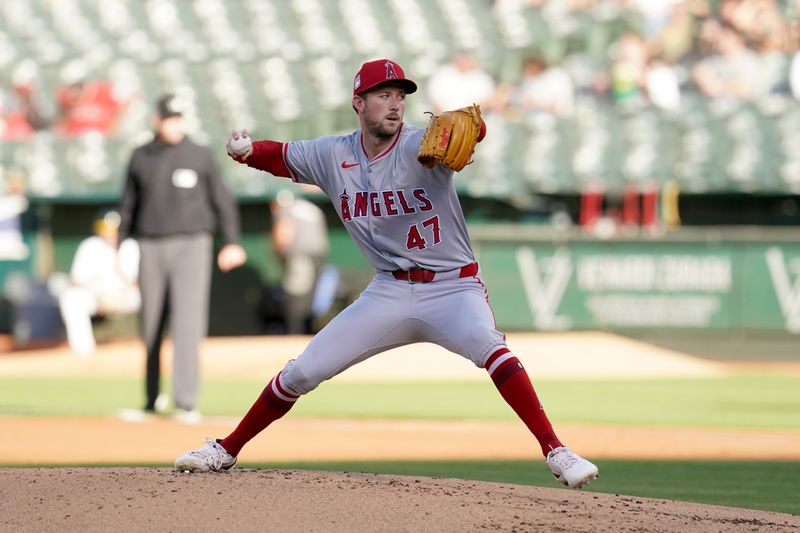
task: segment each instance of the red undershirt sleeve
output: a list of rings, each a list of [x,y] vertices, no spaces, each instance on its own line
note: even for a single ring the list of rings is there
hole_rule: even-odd
[[[284,159],[284,143],[266,140],[253,142],[253,152],[245,161],[231,156],[235,161],[246,164],[252,168],[268,172],[276,176],[285,177],[291,177],[291,173]]]

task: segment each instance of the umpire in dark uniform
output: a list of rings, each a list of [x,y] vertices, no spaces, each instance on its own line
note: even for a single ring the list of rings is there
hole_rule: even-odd
[[[197,407],[199,382],[199,347],[207,332],[213,234],[219,228],[224,244],[217,257],[218,267],[225,272],[242,265],[247,255],[238,243],[240,235],[238,210],[234,199],[224,183],[211,150],[195,143],[187,137],[183,117],[185,103],[174,95],[167,95],[158,100],[155,120],[156,134],[154,140],[136,149],[131,157],[120,205],[121,222],[120,240],[133,235],[139,242],[141,251],[140,284],[142,298],[141,331],[147,349],[145,412],[155,412],[160,387],[160,350],[166,318],[169,313],[174,352],[173,369],[173,389],[176,417],[186,422],[195,422],[201,419]]]

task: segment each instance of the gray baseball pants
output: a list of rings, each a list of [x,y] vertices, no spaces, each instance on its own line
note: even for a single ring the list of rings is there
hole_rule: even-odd
[[[169,315],[171,335],[174,347],[173,368],[173,391],[175,407],[190,410],[196,407],[199,388],[199,347],[207,332],[212,256],[212,236],[206,233],[199,233],[155,238],[139,238],[141,257],[139,281],[142,299],[140,327],[147,351],[146,372],[146,408],[153,409],[160,390],[160,352],[166,320]]]

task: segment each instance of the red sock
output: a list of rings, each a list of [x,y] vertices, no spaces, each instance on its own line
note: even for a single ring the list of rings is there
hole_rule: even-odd
[[[273,422],[286,414],[300,396],[288,391],[282,385],[280,379],[281,373],[278,373],[269,383],[251,407],[234,431],[220,442],[227,452],[234,456],[238,455],[243,446]]]
[[[501,348],[491,355],[484,365],[503,398],[508,403],[537,439],[545,457],[553,449],[562,445],[554,431],[537,396],[527,373],[517,358],[506,348]]]

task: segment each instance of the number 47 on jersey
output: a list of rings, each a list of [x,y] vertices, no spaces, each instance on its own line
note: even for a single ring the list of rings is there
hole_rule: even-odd
[[[411,250],[415,248],[421,250],[427,248],[430,242],[431,246],[438,244],[440,241],[440,233],[439,218],[438,215],[418,223],[411,225],[407,233],[407,240],[406,245],[407,249]],[[425,236],[428,237],[427,241]]]

